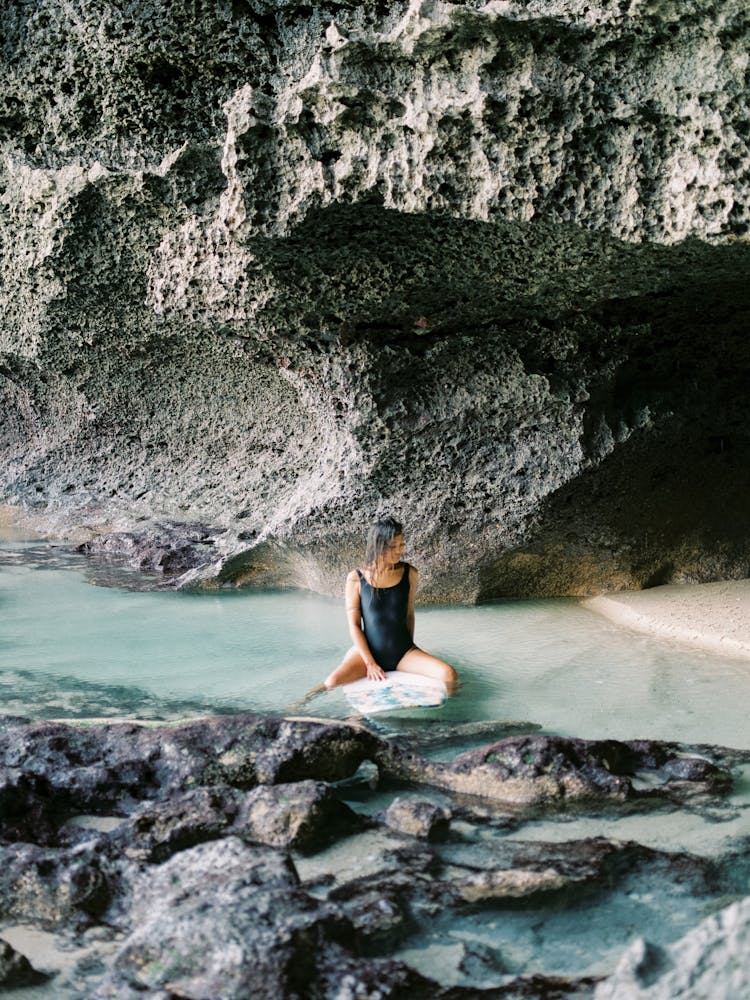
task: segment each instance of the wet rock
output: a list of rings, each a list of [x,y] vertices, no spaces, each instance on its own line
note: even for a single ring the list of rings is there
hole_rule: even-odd
[[[559,976],[530,975],[517,977],[497,989],[488,991],[490,1000],[591,1000],[595,986],[602,977],[590,976],[580,978]]]
[[[115,959],[111,971],[95,996],[120,998],[123,989],[164,990],[186,997],[220,997],[233,1000],[250,996],[272,1000],[284,996],[304,995],[309,983],[315,979],[317,957],[328,941],[350,938],[350,928],[334,906],[316,903],[299,890],[297,875],[287,856],[270,848],[246,845],[234,837],[188,849],[143,876],[134,893],[129,921],[133,929]]]
[[[45,722],[26,725],[14,720],[0,719],[0,763],[45,779],[60,802],[71,812],[128,811],[139,800],[164,798],[199,785],[225,785],[248,789],[258,785],[310,779],[335,781],[352,775],[364,759],[371,756],[376,739],[364,729],[340,723],[301,721],[240,715],[205,719],[178,726],[150,727],[125,724],[74,726]]]
[[[689,766],[675,748],[663,743],[642,741],[591,741],[536,734],[529,736],[510,737],[495,744],[466,752],[447,762],[426,761],[393,747],[377,750],[377,762],[389,776],[444,788],[458,793],[492,799],[509,807],[538,806],[560,802],[611,801],[620,802],[639,797],[675,797],[700,793],[720,794],[731,788],[731,775],[728,770],[706,761],[696,761]],[[656,780],[646,789],[636,788],[636,777],[650,774]],[[668,770],[670,763],[677,767],[678,779]],[[685,777],[692,767],[693,779]]]
[[[226,529],[212,528],[202,523],[157,522],[142,530],[125,531],[99,535],[81,544],[77,550],[98,560],[110,561],[144,571],[156,572],[166,575],[176,575],[216,559],[215,541]]]
[[[79,845],[71,850],[44,848],[29,844],[15,844],[0,848],[0,915],[11,920],[34,922],[49,928],[61,926],[84,926],[99,919],[119,893],[124,892],[129,876],[128,866],[119,861],[104,840]]]
[[[457,969],[465,983],[475,985],[486,985],[488,978],[504,973],[506,969],[501,957],[496,950],[478,942],[462,942],[461,949],[457,964]]]
[[[307,780],[294,783],[258,787],[243,797],[232,831],[245,838],[259,841],[270,846],[292,848],[307,852],[319,849],[338,837],[361,829],[363,823],[358,816],[338,799],[331,788],[325,783]]]
[[[388,742],[406,751],[422,753],[435,749],[444,750],[448,747],[458,744],[465,748],[472,744],[481,744],[494,743],[511,735],[526,735],[542,729],[540,724],[529,721],[515,720],[487,720],[472,722],[443,724],[431,719],[420,727],[418,719],[409,719],[405,725],[406,733],[399,732],[400,723],[397,717],[389,724],[394,731],[385,735]]]
[[[568,886],[568,880],[557,871],[551,869],[541,872],[508,870],[474,874],[462,879],[457,888],[462,898],[469,903],[527,898],[542,893],[558,891]]]
[[[352,891],[349,885],[342,887],[340,891],[329,894],[329,899],[338,901],[352,925],[359,947],[365,949],[392,946],[405,936],[411,923],[410,909],[403,878],[400,885],[387,878],[370,888],[360,886]]]
[[[498,903],[531,898],[541,894],[565,892],[566,896],[601,883],[615,865],[626,858],[631,864],[639,854],[639,849],[601,838],[565,843],[530,842],[506,840],[491,844],[448,844],[439,851],[443,863],[441,897],[446,902],[478,904],[491,901]]]
[[[26,841],[41,844],[45,844],[54,840],[57,818],[55,814],[59,806],[60,796],[53,793],[48,782],[43,776],[25,773],[17,769],[0,768],[0,841]]]
[[[5,941],[0,940],[0,989],[9,989],[30,986],[44,981],[47,977],[33,968],[26,957],[20,954]]]
[[[599,881],[620,858],[627,859],[623,864],[633,864],[639,856],[651,856],[651,852],[637,845],[600,838],[591,838],[566,842],[525,841],[520,839],[503,838],[489,843],[482,840],[467,842],[448,843],[440,846],[440,857],[444,864],[487,874],[493,870],[522,870],[536,872],[545,872],[551,869],[560,874],[568,883]]]
[[[424,799],[396,797],[383,815],[386,825],[398,832],[413,836],[428,839],[442,837],[447,834],[451,816],[450,811]]]
[[[112,839],[129,858],[161,863],[177,852],[206,841],[219,838],[230,828],[238,812],[241,793],[228,788],[200,788],[173,796],[164,802],[150,803],[140,807],[115,833]]]
[[[750,896],[730,906],[704,921],[678,941],[666,947],[657,946],[639,938],[627,950],[612,976],[599,985],[594,1000],[733,1000],[750,995]]]
[[[338,955],[332,950],[322,958],[317,995],[323,1000],[359,1000],[363,998],[382,1000],[402,1000],[407,997],[411,1000],[479,1000],[478,994],[461,991],[457,993],[441,989],[440,984],[422,975],[403,962],[385,959],[358,960],[346,955]],[[307,995],[317,996],[313,993]]]

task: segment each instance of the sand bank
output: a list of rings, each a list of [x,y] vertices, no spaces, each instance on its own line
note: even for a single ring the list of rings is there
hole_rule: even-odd
[[[648,634],[681,642],[725,656],[750,660],[750,579],[695,585],[668,585],[645,590],[602,595],[582,601],[584,606],[601,614],[617,624]]]

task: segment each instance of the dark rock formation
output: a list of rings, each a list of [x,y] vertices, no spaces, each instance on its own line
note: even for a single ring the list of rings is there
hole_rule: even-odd
[[[163,800],[200,786],[228,786],[239,790],[302,781],[337,781],[352,776],[364,760],[374,761],[384,776],[494,800],[506,806],[536,806],[546,803],[586,800],[621,801],[631,798],[658,798],[697,794],[722,794],[732,785],[729,770],[706,759],[682,755],[680,747],[653,741],[589,741],[544,735],[516,736],[460,755],[447,762],[429,761],[383,741],[362,727],[346,723],[240,715],[203,719],[175,726],[148,727],[131,724],[78,726],[0,718],[0,764],[16,772],[8,793],[12,800],[23,788],[44,787],[47,807],[60,815],[82,812],[128,811],[140,800]],[[330,808],[330,801],[311,785],[297,792],[313,810]],[[244,822],[253,825],[268,792],[244,804]],[[216,809],[209,797],[198,801],[211,817]],[[276,809],[284,803],[284,792],[273,795]],[[648,788],[638,787],[638,776],[649,776]],[[186,803],[191,811],[197,802],[188,797]]]
[[[346,936],[346,926],[338,927],[338,915],[332,906],[311,905],[309,898],[296,891],[297,877],[286,856],[266,848],[246,846],[231,836],[220,842],[193,847],[146,874],[134,894],[130,920],[134,929],[114,963],[110,977],[98,995],[118,997],[128,994],[124,989],[165,989],[183,996],[240,998],[250,996],[270,998],[301,996],[315,973],[316,953],[327,940]]]
[[[428,600],[470,599],[510,594],[559,594],[748,575],[748,427],[743,399],[748,373],[748,179],[746,51],[750,17],[742,0],[692,0],[683,4],[525,3],[296,5],[284,2],[169,3],[35,5],[21,0],[0,11],[5,56],[0,72],[0,306],[0,498],[35,511],[50,530],[105,537],[92,545],[196,583],[288,583],[334,592],[360,552],[364,522],[377,510],[390,509],[405,520]],[[188,549],[171,543],[178,522],[227,530]]]
[[[242,793],[223,786],[211,786],[174,794],[165,801],[144,803],[125,821],[118,827],[112,838],[128,857],[153,862],[165,861],[174,854],[204,842],[217,839],[227,834],[237,814]]]
[[[125,886],[128,867],[118,860],[116,851],[103,841],[90,841],[71,850],[42,848],[30,843],[21,843],[0,847],[0,918],[17,922],[32,922],[47,928],[58,927],[85,926],[101,917]]]
[[[582,741],[543,735],[514,736],[442,763],[417,757],[356,725],[309,720],[233,716],[151,728],[132,724],[79,726],[0,719],[2,838],[0,845],[0,923],[27,923],[66,936],[67,947],[96,943],[95,933],[107,931],[107,949],[77,961],[68,978],[80,994],[98,998],[295,997],[328,1000],[357,995],[438,1000],[486,997],[592,997],[595,977],[545,977],[542,970],[525,975],[480,943],[457,949],[457,977],[443,987],[393,954],[427,927],[438,933],[446,913],[457,916],[528,911],[542,915],[610,892],[619,881],[640,870],[644,883],[700,895],[733,893],[746,877],[735,856],[725,861],[662,852],[598,837],[560,843],[526,842],[471,810],[474,802],[517,817],[576,806],[605,811],[645,802],[675,808],[689,794],[691,808],[718,808],[731,781],[729,770],[710,759],[742,762],[742,755],[703,747],[699,757],[676,745],[646,742]],[[375,761],[387,785],[407,781],[423,786],[421,799],[396,797],[384,812],[360,816],[343,803],[363,761]],[[448,808],[426,800],[424,789],[433,784],[461,794],[450,812],[461,817],[462,831],[447,826]],[[342,875],[341,852],[350,858]]]
[[[702,758],[684,758],[676,747],[654,741],[591,741],[542,735],[507,737],[493,745],[464,753],[447,762],[427,761],[394,747],[378,748],[377,761],[388,776],[431,785],[463,794],[493,800],[507,807],[527,807],[555,803],[593,800],[616,801],[638,798],[666,798],[705,794],[721,794],[731,788],[731,776],[727,769]],[[641,787],[638,777],[651,779],[646,787]]]
[[[33,772],[29,774],[14,768],[0,768],[0,841],[32,840],[42,844],[51,836],[56,826],[54,810],[55,800],[48,782],[45,777]]]
[[[397,831],[408,835],[430,839],[447,834],[451,812],[427,800],[402,798],[398,796],[390,805],[384,815],[384,821],[388,826]]]
[[[25,725],[22,720],[0,718],[0,760],[11,767],[48,783],[51,801],[59,811],[97,812],[127,808],[137,800],[165,798],[199,785],[221,785],[249,789],[259,784],[273,784],[310,778],[332,782],[352,775],[363,760],[371,756],[377,740],[363,728],[335,722],[309,722],[244,715],[207,719],[172,727],[148,727],[126,724],[75,726],[46,722]]]
[[[339,800],[327,784],[308,780],[289,784],[259,787],[248,793],[242,801],[233,829],[242,837],[276,847],[293,848],[302,851],[316,850],[346,834],[355,832],[363,826],[356,814]]]
[[[138,570],[158,572],[170,576],[177,575],[211,561],[214,553],[214,543],[217,536],[223,533],[223,529],[213,529],[201,524],[183,525],[176,523],[159,523],[141,531],[117,532],[101,536],[81,544],[78,550],[88,555],[125,564]]]

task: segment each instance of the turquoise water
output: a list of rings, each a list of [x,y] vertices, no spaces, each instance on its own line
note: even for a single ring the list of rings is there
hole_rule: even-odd
[[[349,644],[342,601],[301,591],[187,593],[133,591],[133,575],[123,571],[118,588],[91,585],[87,560],[56,544],[7,540],[0,545],[0,712],[40,718],[101,717],[176,718],[205,713],[240,711],[281,712],[330,671]],[[591,738],[659,738],[747,747],[750,743],[745,705],[750,664],[637,635],[614,625],[570,600],[540,600],[417,609],[416,641],[454,664],[462,678],[463,688],[445,709],[430,714],[444,722],[525,719],[552,731]],[[343,717],[350,714],[341,691],[311,701],[309,715]]]

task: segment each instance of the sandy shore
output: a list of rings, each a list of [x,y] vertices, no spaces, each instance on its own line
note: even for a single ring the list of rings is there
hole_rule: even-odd
[[[725,656],[750,660],[750,579],[695,585],[669,585],[646,590],[602,595],[583,601],[582,605],[601,614],[615,623],[643,633],[677,641]]]

